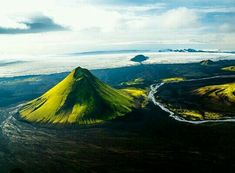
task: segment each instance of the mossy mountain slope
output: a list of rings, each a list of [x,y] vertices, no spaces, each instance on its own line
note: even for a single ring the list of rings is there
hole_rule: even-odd
[[[229,84],[214,85],[202,87],[196,90],[194,90],[194,93],[200,96],[201,96],[202,101],[209,103],[209,104],[205,105],[213,110],[225,111],[234,112],[235,112],[235,107],[234,109],[235,101],[235,83],[227,83]]]
[[[94,123],[103,121],[113,119],[118,116],[121,116],[129,112],[135,107],[135,103],[134,98],[126,93],[119,90],[113,88],[102,82],[95,77],[86,69],[85,69],[79,67],[74,70],[63,80],[47,92],[41,96],[27,103],[20,109],[19,113],[22,118],[30,122],[44,123],[63,124],[74,124],[72,123],[85,124]]]

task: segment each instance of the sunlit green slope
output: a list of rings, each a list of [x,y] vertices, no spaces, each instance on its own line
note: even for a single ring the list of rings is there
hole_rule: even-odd
[[[200,80],[191,81],[189,82],[167,83],[160,88],[158,94],[157,92],[157,97],[160,101],[166,107],[173,112],[178,116],[182,117],[187,120],[197,121],[200,120],[215,120],[233,118],[235,117],[235,88],[234,77],[228,78],[219,77],[219,78]]]
[[[222,70],[226,71],[235,72],[235,66],[230,66],[222,68]]]
[[[234,106],[235,102],[235,83],[228,83],[230,84],[214,85],[202,87],[194,91],[197,94],[203,97],[204,98],[211,100],[213,104],[221,105],[226,106]]]
[[[105,120],[113,119],[118,116],[121,116],[131,111],[136,105],[134,97],[123,91],[115,89],[102,82],[92,75],[88,70],[78,67],[69,74],[66,78],[51,89],[47,92],[38,98],[29,102],[20,109],[19,113],[22,118],[30,122],[69,124],[73,123],[84,124],[101,122]]]

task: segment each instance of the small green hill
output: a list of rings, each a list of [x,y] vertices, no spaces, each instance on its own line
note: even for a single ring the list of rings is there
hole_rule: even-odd
[[[201,87],[193,91],[193,93],[199,96],[200,96],[200,101],[203,105],[202,108],[204,109],[203,113],[204,119],[220,119],[227,116],[230,117],[234,116],[235,110],[235,83],[226,83],[228,84],[212,85]],[[210,112],[208,112],[204,110],[208,110]]]
[[[230,66],[222,68],[222,70],[226,71],[235,72],[235,66]]]
[[[225,77],[227,78],[219,77],[205,79],[191,80],[179,82],[172,82],[166,83],[157,90],[156,98],[160,102],[166,107],[173,112],[178,116],[183,118],[187,120],[195,121],[202,120],[212,120],[225,119],[235,117],[235,85],[234,81],[235,77]]]
[[[182,77],[173,77],[171,78],[165,78],[161,80],[161,81],[165,83],[176,82],[184,81],[186,79]]]
[[[121,85],[124,86],[131,86],[144,84],[144,79],[142,78],[137,78],[126,82],[122,82]]]
[[[113,88],[102,82],[94,76],[86,69],[85,69],[79,67],[74,70],[63,80],[51,89],[41,96],[29,102],[22,107],[19,112],[20,116],[24,119],[30,122],[42,123],[63,124],[85,124],[96,123],[116,118],[125,114],[132,111],[132,109],[136,107],[136,98],[126,92],[119,90]]]
[[[214,63],[214,61],[207,59],[209,60],[204,60],[200,62],[200,64],[206,66],[215,64]]]
[[[226,107],[233,107],[235,103],[235,83],[227,83],[229,84],[215,85],[207,86],[199,88],[193,91],[196,93],[196,94],[201,96],[205,99],[211,100],[211,101],[214,105],[216,104],[218,108],[218,105]]]

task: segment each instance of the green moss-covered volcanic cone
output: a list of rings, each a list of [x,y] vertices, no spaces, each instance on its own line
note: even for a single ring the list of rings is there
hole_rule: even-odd
[[[70,124],[74,123],[83,124],[101,122],[101,121],[113,119],[118,116],[121,116],[131,111],[135,106],[135,102],[133,97],[125,92],[113,88],[102,82],[95,77],[86,69],[85,69],[79,67],[74,70],[63,80],[51,89],[41,96],[27,103],[20,109],[19,113],[22,118],[30,122],[60,124]]]

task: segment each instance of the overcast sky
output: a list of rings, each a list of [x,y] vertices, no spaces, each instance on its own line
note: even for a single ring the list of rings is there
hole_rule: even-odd
[[[97,50],[126,49],[146,49],[175,48],[186,48],[223,49],[235,49],[235,0],[213,0],[209,1],[201,0],[181,0],[177,1],[173,0],[166,1],[162,0],[72,0],[42,0],[38,1],[32,0],[0,0],[0,55],[31,55],[58,54]]]

